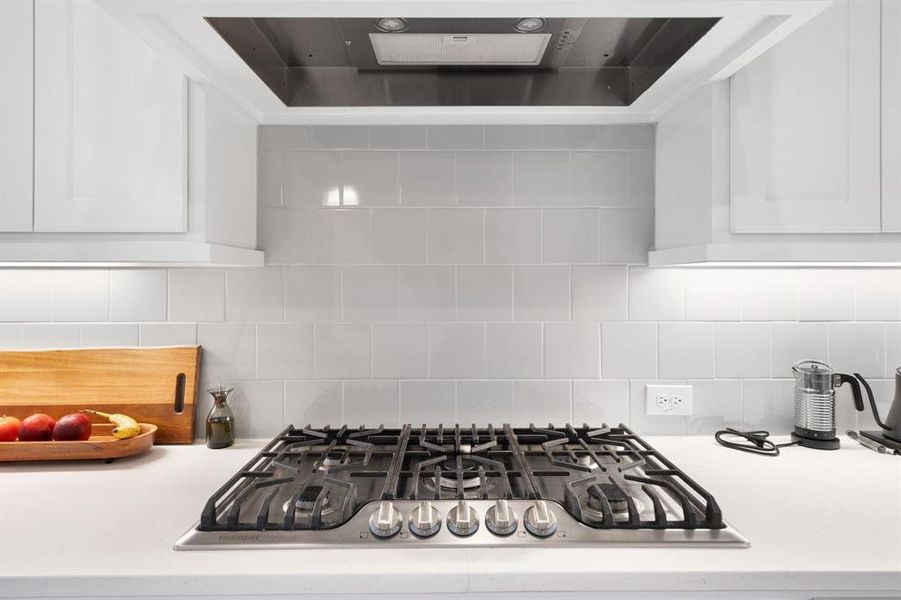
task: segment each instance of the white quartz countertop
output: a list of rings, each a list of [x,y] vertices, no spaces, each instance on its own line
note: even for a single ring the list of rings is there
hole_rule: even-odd
[[[264,441],[244,441],[229,449],[212,451],[203,446],[156,446],[147,455],[105,463],[6,464],[0,467],[0,597],[234,596],[383,593],[487,594],[497,592],[533,598],[556,597],[564,591],[587,597],[630,597],[805,598],[829,596],[901,597],[901,457],[880,455],[844,438],[841,451],[829,452],[789,447],[777,458],[750,455],[718,446],[711,437],[650,437],[646,439],[715,496],[727,521],[751,540],[750,549],[671,548],[523,549],[397,549],[173,551],[173,543],[196,522],[205,499],[259,450]]]

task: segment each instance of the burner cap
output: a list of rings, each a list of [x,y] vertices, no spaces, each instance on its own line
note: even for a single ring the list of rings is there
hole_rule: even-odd
[[[305,511],[309,511],[313,510],[316,501],[323,490],[323,486],[312,485],[305,488],[296,502],[296,508]],[[322,500],[321,508],[323,508],[328,505],[328,491],[326,490]]]
[[[602,498],[606,497],[613,513],[628,512],[627,496],[619,487],[611,483],[601,483],[593,485],[588,488],[588,503],[590,507],[601,512],[603,504]]]
[[[323,467],[329,467],[348,463],[350,459],[346,453],[342,451],[332,451],[327,453],[322,462]]]

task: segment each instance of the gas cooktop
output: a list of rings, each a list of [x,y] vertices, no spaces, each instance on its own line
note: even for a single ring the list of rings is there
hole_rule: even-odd
[[[176,549],[452,546],[689,546],[748,547],[748,541],[725,521],[714,497],[626,426],[503,427],[414,427],[406,424],[400,428],[287,428],[209,498],[202,511],[200,521],[177,542]]]

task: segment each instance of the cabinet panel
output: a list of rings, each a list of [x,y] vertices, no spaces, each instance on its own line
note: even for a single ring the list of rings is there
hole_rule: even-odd
[[[901,232],[901,2],[894,0],[883,0],[882,5],[882,202],[883,232]]]
[[[178,232],[186,230],[187,82],[183,73],[164,60],[155,50],[90,0],[35,0],[35,231],[48,232]]]
[[[732,231],[737,233],[792,232],[880,232],[880,2],[876,0],[838,1],[790,36],[732,77],[731,85],[731,185]]]
[[[33,109],[33,0],[3,0],[0,4],[0,231],[31,231],[33,200],[32,191]]]

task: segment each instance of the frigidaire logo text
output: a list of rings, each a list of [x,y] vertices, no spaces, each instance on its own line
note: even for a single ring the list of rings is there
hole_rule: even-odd
[[[233,534],[231,535],[219,535],[219,542],[249,542],[256,541],[261,539],[261,534]]]

